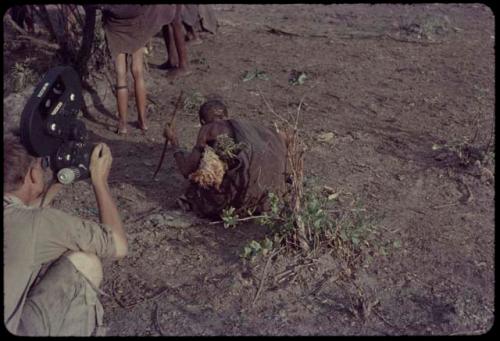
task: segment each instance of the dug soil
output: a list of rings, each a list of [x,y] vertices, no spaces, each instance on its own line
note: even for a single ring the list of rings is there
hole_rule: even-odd
[[[154,37],[145,77],[148,94],[149,130],[144,135],[136,126],[137,115],[131,88],[128,135],[116,136],[116,102],[110,84],[104,76],[93,78],[91,89],[84,92],[89,115],[83,119],[94,142],[103,141],[110,145],[114,157],[109,186],[121,212],[129,240],[130,254],[120,261],[104,261],[103,304],[108,335],[419,335],[481,334],[491,329],[494,319],[494,160],[495,43],[494,16],[490,8],[479,4],[375,5],[215,5],[219,26],[217,34],[201,33],[202,44],[187,45],[192,74],[172,80],[158,66],[166,60],[166,49],[161,36]],[[249,220],[231,228],[192,216],[178,208],[176,201],[188,184],[176,169],[170,149],[157,179],[151,179],[163,149],[162,130],[182,89],[186,97],[176,119],[180,142],[184,147],[192,147],[199,127],[197,109],[201,100],[217,94],[227,103],[231,116],[257,121],[267,125],[297,117],[301,137],[306,144],[305,179],[331,198],[329,208],[362,211],[370,238],[357,241],[358,257],[343,258],[337,250],[323,246],[304,254],[276,247],[272,256],[260,254],[250,260],[239,257],[245,245],[268,235],[269,229]],[[89,219],[99,219],[90,182],[81,181],[69,186],[56,198],[53,206]],[[4,112],[21,108],[30,90],[18,94],[7,88],[4,94]],[[4,66],[16,60],[7,60],[4,50]]]

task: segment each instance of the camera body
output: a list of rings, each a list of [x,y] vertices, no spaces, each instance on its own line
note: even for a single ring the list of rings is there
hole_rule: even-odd
[[[82,179],[90,176],[89,169],[91,148],[88,143],[88,133],[84,123],[77,118],[83,104],[83,99],[81,85],[78,75],[74,69],[68,66],[59,66],[49,70],[35,88],[34,92],[26,104],[22,113],[20,124],[21,141],[31,155],[47,159],[52,170],[58,174],[62,170],[75,172],[75,177],[69,182],[58,176],[60,182],[67,183],[78,178]]]

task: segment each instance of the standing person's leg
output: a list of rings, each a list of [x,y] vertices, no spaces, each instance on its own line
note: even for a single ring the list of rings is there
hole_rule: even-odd
[[[172,69],[167,73],[167,77],[184,76],[190,74],[190,70],[188,68],[188,62],[187,49],[185,39],[185,34],[180,14],[182,5],[175,5],[177,6],[175,18],[173,20],[171,24],[164,26],[163,32],[168,51],[168,62],[160,66],[161,69],[168,68]],[[177,65],[173,65],[175,56],[177,59]]]
[[[162,32],[165,44],[167,51],[167,61],[163,64],[158,67],[161,69],[165,69],[176,68],[178,65],[178,60],[177,51],[174,38],[172,25],[170,24],[162,26]]]
[[[177,53],[178,57],[178,73],[187,73],[188,63],[187,50],[185,40],[185,36],[179,10],[178,9],[176,16],[171,24],[173,29],[173,35],[175,43]],[[182,5],[176,5],[179,7]]]
[[[192,26],[185,24],[183,24],[186,31],[186,37],[190,45],[197,45],[202,43],[202,41],[201,39],[196,32],[196,29]]]
[[[117,105],[119,117],[119,120],[117,132],[119,134],[127,134],[127,126],[128,96],[127,73],[127,61],[126,54],[120,53],[117,57],[115,62],[116,76],[116,87]]]
[[[138,124],[140,129],[144,130],[148,129],[146,121],[146,92],[144,78],[144,71],[143,64],[144,66],[143,58],[144,50],[145,49],[141,48],[132,54],[132,73],[134,80],[135,97],[136,101],[138,116]]]

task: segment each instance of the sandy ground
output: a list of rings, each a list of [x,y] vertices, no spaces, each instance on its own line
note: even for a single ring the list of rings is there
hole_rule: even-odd
[[[108,82],[95,78],[92,92],[85,92],[86,103],[93,120],[83,118],[94,142],[102,140],[111,146],[114,158],[110,184],[124,220],[130,243],[130,255],[117,262],[105,262],[104,305],[108,335],[421,335],[477,334],[486,332],[494,323],[494,147],[478,162],[468,145],[483,151],[491,138],[494,145],[494,18],[491,9],[480,4],[378,5],[214,5],[220,26],[217,34],[202,33],[203,44],[188,46],[192,75],[172,80],[155,67],[165,61],[166,52],[162,39],[155,36],[147,74],[149,131],[144,135],[136,127],[135,101],[131,98],[128,137],[114,135],[117,108]],[[342,259],[334,250],[322,249],[306,256],[281,251],[264,272],[268,257],[260,256],[250,262],[239,258],[243,246],[252,240],[260,240],[270,231],[252,222],[231,229],[182,213],[174,202],[186,186],[186,181],[178,174],[170,151],[157,180],[151,178],[162,151],[162,129],[182,89],[194,103],[185,107],[176,115],[181,143],[188,148],[193,144],[198,128],[196,99],[217,93],[227,102],[231,115],[270,124],[278,120],[264,100],[282,117],[294,117],[301,102],[299,126],[307,148],[305,173],[308,181],[334,189],[339,194],[338,205],[360,204],[366,219],[374,223],[370,242],[357,259]],[[55,201],[54,206],[90,219],[98,219],[92,189],[85,180],[69,186]],[[15,93],[7,86],[4,95],[4,116],[17,114],[33,87]],[[4,50],[4,77],[21,52]],[[288,80],[293,70],[307,74],[303,84],[291,85]],[[242,81],[246,72],[256,70],[264,72],[266,77]],[[35,52],[26,52],[35,61]]]

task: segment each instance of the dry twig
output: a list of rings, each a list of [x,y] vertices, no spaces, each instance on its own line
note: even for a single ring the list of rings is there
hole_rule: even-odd
[[[433,209],[438,209],[448,207],[455,206],[459,204],[459,202],[454,202],[450,203],[439,205],[432,206]]]
[[[372,310],[376,316],[378,316],[384,323],[393,328],[399,330],[399,328],[395,325],[385,319],[380,313],[375,310]]]
[[[155,207],[145,212],[135,219],[131,221],[126,221],[125,224],[130,224],[135,223],[141,220],[150,215],[154,212],[162,210],[162,207]]]
[[[17,24],[11,17],[10,15],[5,14],[3,18],[4,25],[7,24],[21,35],[26,35],[29,33]]]
[[[159,306],[160,305],[156,304],[155,321],[156,326],[157,326],[158,331],[162,337],[167,335],[163,330],[159,321]]]
[[[262,98],[264,101],[266,105],[272,114],[275,115],[275,116],[286,124],[288,124],[288,121],[280,115],[276,113],[265,97],[262,93],[262,92],[259,88],[259,93]]]
[[[162,288],[157,292],[153,295],[149,297],[145,297],[141,300],[137,300],[137,301],[127,305],[125,304],[117,297],[115,289],[117,280],[115,279],[112,283],[111,289],[112,293],[112,297],[122,308],[127,309],[135,306],[143,302],[152,300],[157,298],[164,294],[169,288],[170,287],[166,286]]]
[[[487,330],[481,329],[476,329],[478,330],[470,331],[464,331],[456,332],[449,334],[450,336],[467,335],[478,335],[483,334],[487,332]]]
[[[10,16],[11,15],[4,15],[3,22],[8,25],[20,34],[17,38],[17,39],[24,40],[28,40],[34,44],[43,47],[53,50],[59,50],[59,45],[57,44],[50,43],[34,37],[30,36],[26,31],[16,24]]]
[[[263,288],[264,281],[265,281],[269,265],[272,258],[281,251],[282,248],[279,248],[270,254],[268,258],[264,268],[262,274],[258,290],[257,290],[256,294],[252,303],[252,306],[254,306]]]
[[[270,34],[284,35],[297,37],[301,37],[320,38],[329,38],[329,36],[328,35],[318,34],[314,34],[302,35],[295,33],[286,31],[279,29],[277,29],[267,25],[267,32],[272,33]]]
[[[468,203],[472,202],[474,198],[471,190],[469,186],[465,182],[461,176],[460,176],[456,178],[456,181],[460,184],[461,184],[465,187],[467,194],[466,194],[459,200],[462,201],[464,203]]]
[[[279,29],[274,28],[270,26],[266,26],[267,28],[267,32],[274,34],[281,35],[294,36],[299,37],[300,35],[295,33],[289,32]]]
[[[342,39],[380,39],[387,38],[399,42],[417,44],[426,46],[429,45],[441,44],[441,42],[435,41],[426,41],[412,40],[395,37],[389,34],[384,33],[362,32],[350,32],[343,35],[338,36]]]

